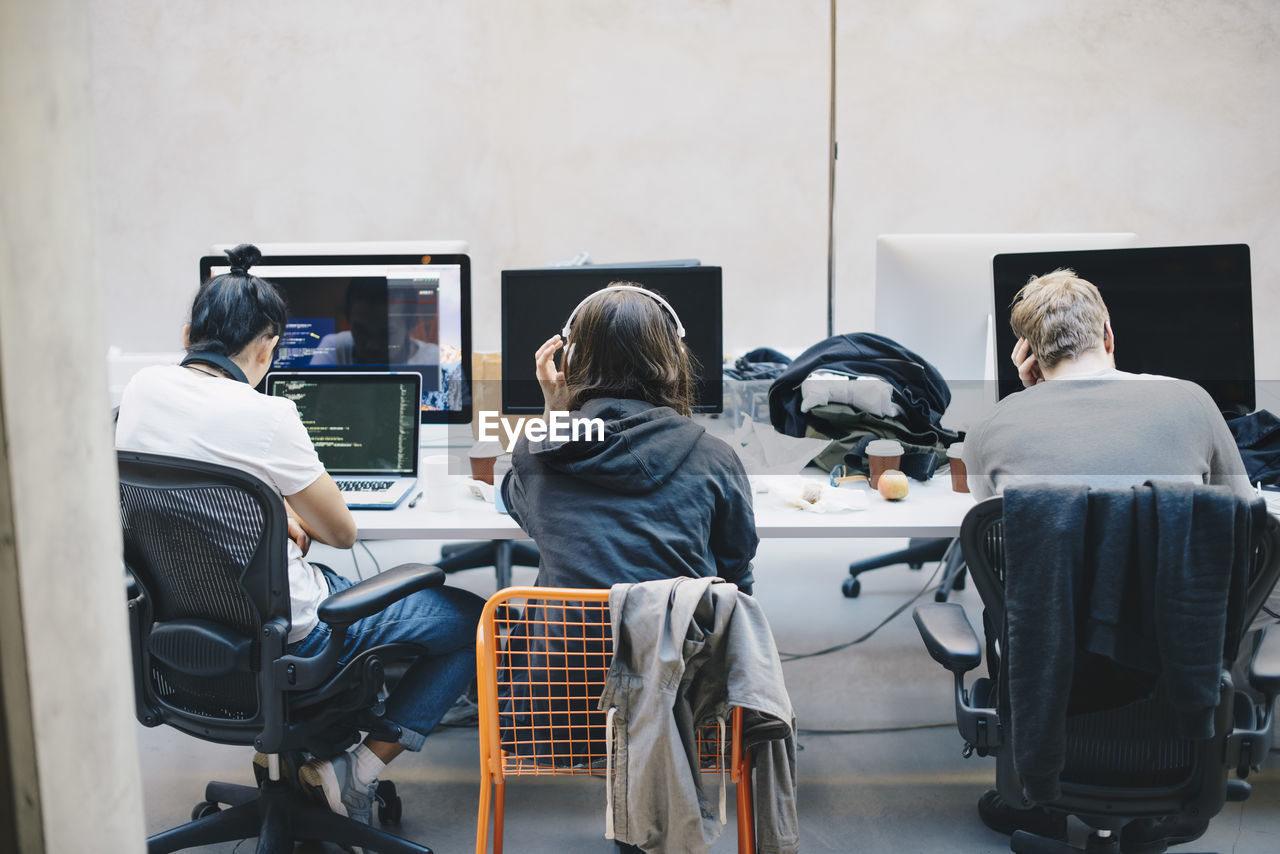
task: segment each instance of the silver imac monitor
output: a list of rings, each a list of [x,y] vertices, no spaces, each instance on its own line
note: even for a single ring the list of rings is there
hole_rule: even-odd
[[[1139,240],[1135,233],[978,233],[970,234],[888,234],[877,237],[875,283],[875,332],[893,339],[922,357],[939,370],[951,389],[952,399],[942,423],[951,429],[966,430],[996,402],[995,361],[1004,356],[994,349],[993,258],[1002,253],[1134,247]]]

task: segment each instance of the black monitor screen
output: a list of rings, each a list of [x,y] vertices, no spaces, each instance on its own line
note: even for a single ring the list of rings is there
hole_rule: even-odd
[[[250,272],[272,282],[282,293],[288,306],[288,322],[272,364],[272,370],[413,371],[422,375],[421,419],[423,423],[467,423],[471,418],[470,272],[468,255],[396,255],[265,256]],[[201,282],[229,270],[225,255],[201,258]]]
[[[1252,307],[1249,249],[1245,244],[1004,254],[995,256],[993,265],[996,314],[996,357],[1000,399],[1023,388],[1009,356],[1016,342],[1009,323],[1013,298],[1029,278],[1067,267],[1097,287],[1109,312],[1116,338],[1115,367],[1128,372],[1157,374],[1194,381],[1206,389],[1224,413],[1235,414],[1252,411],[1255,401]]]
[[[617,281],[633,281],[662,295],[674,308],[687,332],[684,342],[699,364],[693,411],[706,413],[722,411],[722,269],[710,266],[614,267],[593,266],[502,271],[502,410],[515,414],[542,413],[543,397],[534,376],[534,353],[543,342],[561,331],[571,311],[588,295]]]

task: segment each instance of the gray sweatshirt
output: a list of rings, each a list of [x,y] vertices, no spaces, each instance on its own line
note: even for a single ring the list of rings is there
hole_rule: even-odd
[[[706,793],[698,764],[697,726],[727,721],[733,706],[743,707],[743,747],[755,747],[754,811],[759,854],[789,854],[798,850],[794,719],[773,637],[758,602],[714,578],[676,578],[613,586],[609,597],[615,651],[599,708],[609,710],[617,747],[610,801],[613,835],[618,841],[637,845],[647,852],[690,854],[708,851],[721,831],[720,807]]]
[[[1167,377],[1110,370],[1090,377],[1056,379],[1041,383],[1005,398],[966,436],[963,453],[970,491],[980,501],[1010,486],[1034,483],[1082,483],[1095,487],[1125,488],[1153,479],[1228,485],[1242,499],[1254,496],[1239,451],[1227,425],[1208,393],[1195,383]]]

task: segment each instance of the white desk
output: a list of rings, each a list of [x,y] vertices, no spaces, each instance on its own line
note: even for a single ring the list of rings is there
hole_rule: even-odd
[[[913,537],[956,537],[965,513],[975,503],[970,495],[952,492],[948,474],[924,483],[912,480],[908,497],[891,503],[862,483],[847,488],[867,492],[867,509],[819,514],[781,505],[777,498],[768,492],[753,495],[757,532],[760,537],[908,538]],[[529,537],[508,515],[498,513],[493,504],[470,496],[463,476],[456,476],[450,486],[457,492],[455,508],[446,512],[427,509],[425,499],[412,509],[404,504],[392,511],[358,511],[354,514],[362,539],[429,539],[494,541],[493,560],[498,588],[511,585],[514,541]],[[816,474],[805,478],[826,481]]]
[[[757,534],[761,537],[834,537],[838,538],[957,537],[964,514],[975,504],[971,495],[951,492],[949,475],[924,483],[912,480],[908,497],[896,502],[886,501],[863,484],[848,487],[868,492],[868,509],[821,514],[781,506],[769,492],[754,495]],[[460,539],[503,540],[528,538],[509,516],[498,513],[492,504],[467,495],[464,480],[460,475],[452,486],[457,492],[456,509],[444,512],[428,510],[423,500],[412,510],[403,504],[393,511],[358,511],[354,514],[362,539]]]

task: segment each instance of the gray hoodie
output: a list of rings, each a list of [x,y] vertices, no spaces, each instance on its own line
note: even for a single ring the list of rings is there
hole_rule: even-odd
[[[571,416],[604,420],[604,438],[530,442],[522,436],[515,445],[512,469],[502,483],[503,497],[511,515],[536,542],[541,556],[537,585],[576,588],[604,588],[618,582],[652,580],[661,578],[719,576],[751,593],[753,579],[750,565],[758,544],[749,482],[738,456],[730,446],[671,409],[634,400],[593,399]]]
[[[776,648],[762,609],[754,599],[715,579],[676,579],[613,586],[610,596],[614,654],[599,706],[608,713],[616,746],[608,825],[617,841],[638,845],[648,853],[694,854],[707,851],[721,831],[723,788],[718,807],[704,790],[695,738],[698,726],[726,721],[733,706],[743,707],[743,746],[755,748],[754,812],[756,823],[756,850],[762,854],[791,854],[798,851],[794,720]]]

